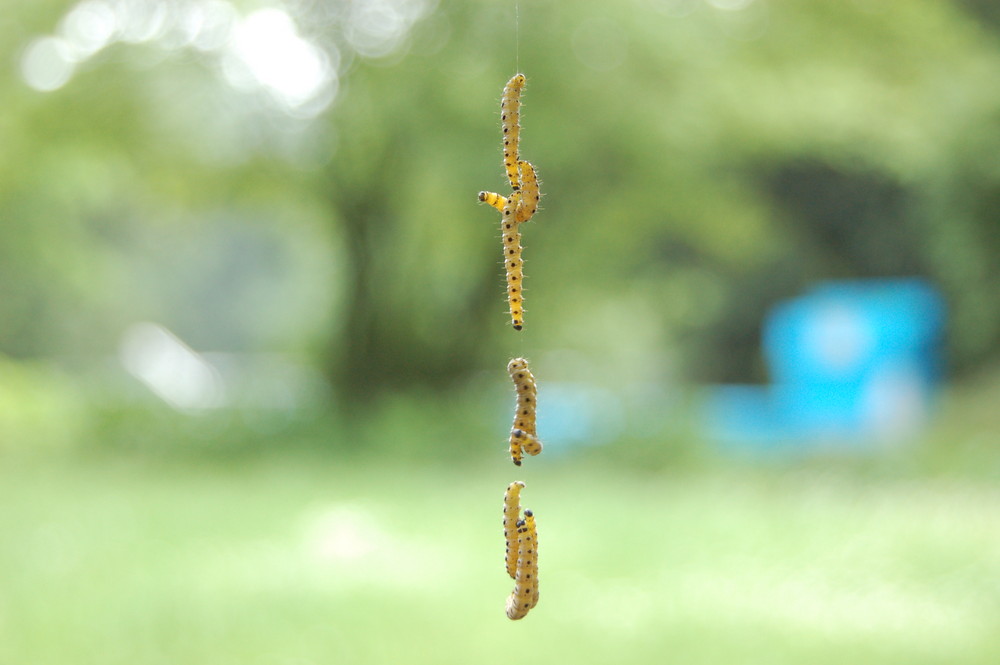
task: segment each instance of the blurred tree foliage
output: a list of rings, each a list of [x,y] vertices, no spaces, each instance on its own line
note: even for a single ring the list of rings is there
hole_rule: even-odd
[[[503,191],[497,102],[502,85],[517,68],[527,73],[521,153],[537,165],[544,184],[543,208],[525,231],[529,350],[571,349],[632,379],[748,380],[761,378],[757,360],[760,320],[769,307],[818,279],[921,274],[941,286],[951,306],[949,342],[953,368],[959,373],[1000,356],[1000,160],[1000,43],[990,4],[944,0],[844,1],[733,0],[521,1],[515,30],[515,2],[442,2],[417,22],[399,49],[379,59],[352,52],[338,22],[349,3],[329,0],[285,4],[306,36],[341,52],[339,96],[316,120],[290,118],[224,83],[203,54],[148,44],[115,44],[85,63],[62,88],[45,93],[27,89],[15,64],[32,37],[52,31],[70,4],[21,1],[0,20],[4,109],[0,113],[0,351],[14,357],[111,351],[122,328],[141,317],[161,321],[197,348],[275,349],[309,354],[322,365],[342,397],[360,402],[381,391],[422,385],[445,386],[518,351],[506,320],[496,212],[475,202],[479,189]]]

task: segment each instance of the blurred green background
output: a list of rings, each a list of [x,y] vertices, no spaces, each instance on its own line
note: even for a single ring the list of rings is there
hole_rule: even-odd
[[[0,28],[0,663],[488,663],[525,662],[844,663],[996,663],[1000,657],[1000,156],[1000,12],[990,0],[630,0],[619,2],[372,0],[82,0],[7,0]],[[934,417],[920,437],[866,452],[733,459],[703,441],[696,420],[701,385],[766,381],[759,326],[768,309],[821,279],[922,276],[948,301],[947,380]],[[504,192],[497,99],[514,71],[526,72],[521,150],[543,179],[542,209],[525,229],[526,330],[514,334],[506,314],[496,212],[475,200],[480,189]],[[531,358],[545,412],[545,384],[584,387],[603,425],[515,469],[505,457],[512,393],[504,368],[514,354]],[[507,621],[500,513],[502,490],[515,478],[528,482],[522,502],[539,516],[541,603],[523,622]]]

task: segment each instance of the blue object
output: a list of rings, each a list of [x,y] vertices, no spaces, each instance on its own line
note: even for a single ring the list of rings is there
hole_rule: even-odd
[[[937,290],[923,279],[903,279],[821,283],[801,297],[779,304],[764,319],[763,351],[774,384],[770,386],[717,386],[709,392],[705,412],[709,436],[725,444],[756,448],[783,448],[818,442],[844,444],[899,437],[915,432],[925,421],[942,375],[942,339],[946,316],[944,302]]]

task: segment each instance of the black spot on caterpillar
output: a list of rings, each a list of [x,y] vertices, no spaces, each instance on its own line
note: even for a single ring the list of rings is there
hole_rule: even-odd
[[[506,613],[509,619],[516,620],[523,618],[537,604],[538,596],[538,588],[537,535],[533,513],[529,510],[524,510],[525,519],[517,521],[518,553],[514,589],[507,599],[506,606]]]
[[[518,163],[521,179],[521,190],[522,194],[521,201],[516,212],[515,216],[516,222],[526,222],[530,220],[537,210],[540,200],[539,182],[537,176],[534,166],[528,161],[519,161]]]
[[[530,455],[538,455],[542,449],[542,443],[537,436],[536,421],[537,387],[534,377],[529,368],[528,363],[524,358],[513,358],[508,364],[507,368],[516,389],[516,408],[510,438],[510,449],[512,458],[516,465],[520,463],[522,450]]]
[[[508,487],[504,496],[503,519],[504,536],[506,542],[505,563],[507,572],[511,578],[515,578],[518,551],[517,532],[517,525],[520,515],[520,506],[519,499],[521,490],[525,487],[524,481],[514,481]]]
[[[520,127],[519,123],[520,107],[520,96],[526,82],[525,75],[518,73],[511,78],[503,89],[501,104],[501,114],[504,150],[504,165],[512,190],[517,191],[520,187],[520,183],[517,163],[519,154],[519,139]]]

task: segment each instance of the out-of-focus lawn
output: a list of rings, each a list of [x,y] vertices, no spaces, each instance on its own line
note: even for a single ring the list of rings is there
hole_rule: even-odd
[[[0,663],[142,664],[471,663],[769,663],[1000,663],[1000,489],[981,477],[863,474],[815,464],[765,468],[724,465],[655,472],[590,460],[532,458],[520,471],[496,460],[417,464],[302,453],[192,463],[126,455],[5,462],[0,479]],[[513,584],[504,572],[500,503],[507,482],[520,478],[527,482],[522,502],[539,516],[541,602],[525,620],[511,623],[504,615],[504,601]],[[432,457],[447,458],[445,446]]]

